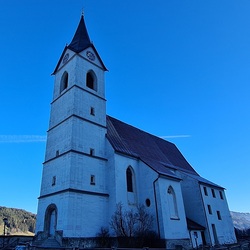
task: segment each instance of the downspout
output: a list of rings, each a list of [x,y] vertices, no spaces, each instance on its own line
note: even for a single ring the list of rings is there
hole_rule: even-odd
[[[153,184],[154,192],[155,205],[156,211],[156,218],[157,224],[158,234],[159,239],[160,237],[160,227],[159,223],[158,208],[157,204],[156,191],[155,184],[158,180],[159,178],[159,174],[158,177],[154,180]]]

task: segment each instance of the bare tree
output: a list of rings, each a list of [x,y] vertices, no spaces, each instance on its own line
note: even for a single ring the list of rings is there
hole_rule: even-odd
[[[131,210],[127,211],[125,211],[124,214],[124,222],[127,234],[126,236],[129,237],[134,237],[136,233],[136,227],[137,221],[136,214]]]
[[[134,229],[136,221],[136,219],[134,213],[133,214],[132,210],[126,211],[124,212],[123,210],[122,203],[118,203],[116,206],[116,210],[114,214],[111,219],[110,225],[111,227],[115,232],[118,237],[133,237],[134,235]]]
[[[147,213],[145,209],[145,206],[140,204],[137,208],[137,215],[136,213],[137,221],[136,236],[140,236],[139,237],[147,235],[151,230],[152,229],[153,217],[153,216]]]
[[[118,237],[141,237],[147,234],[151,229],[153,221],[153,216],[147,213],[145,209],[145,206],[141,205],[137,207],[136,211],[131,210],[133,209],[127,211],[123,211],[123,207],[121,202],[116,205],[116,210],[114,214],[111,219],[110,225]]]

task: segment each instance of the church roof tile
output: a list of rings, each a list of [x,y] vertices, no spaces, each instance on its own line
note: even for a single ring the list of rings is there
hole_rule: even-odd
[[[175,168],[176,169],[199,176],[197,172],[194,170],[174,144],[158,137],[141,130],[118,120],[107,115],[107,137],[114,149],[118,152],[135,157],[139,158],[148,165],[160,174],[164,174],[172,177],[180,179],[174,172]]]
[[[78,53],[91,46],[92,46],[92,44],[89,37],[86,26],[84,20],[83,16],[82,15],[78,26],[74,36],[71,42],[68,46],[68,48],[72,50],[77,53]]]

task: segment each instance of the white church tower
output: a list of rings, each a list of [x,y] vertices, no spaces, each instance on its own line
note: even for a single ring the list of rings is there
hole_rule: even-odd
[[[83,15],[81,18],[75,34],[70,44],[66,46],[53,73],[55,77],[53,99],[51,105],[51,110],[47,141],[46,150],[38,208],[37,218],[36,233],[42,239],[61,236],[65,238],[90,237],[95,237],[100,228],[107,224],[106,217],[108,201],[107,187],[105,181],[107,159],[105,153],[106,118],[105,81],[104,76],[106,69],[99,55],[94,46],[91,42],[86,28]]]

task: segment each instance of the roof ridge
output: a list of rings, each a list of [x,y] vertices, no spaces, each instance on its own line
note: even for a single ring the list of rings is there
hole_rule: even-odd
[[[175,144],[163,138],[162,138],[159,136],[152,134],[151,133],[136,127],[135,126],[122,121],[118,119],[111,116],[107,115],[108,117],[117,121],[121,123],[127,125],[125,126],[129,126],[139,131],[155,138],[157,138],[157,140],[159,140],[169,143],[173,145],[175,145]]]

